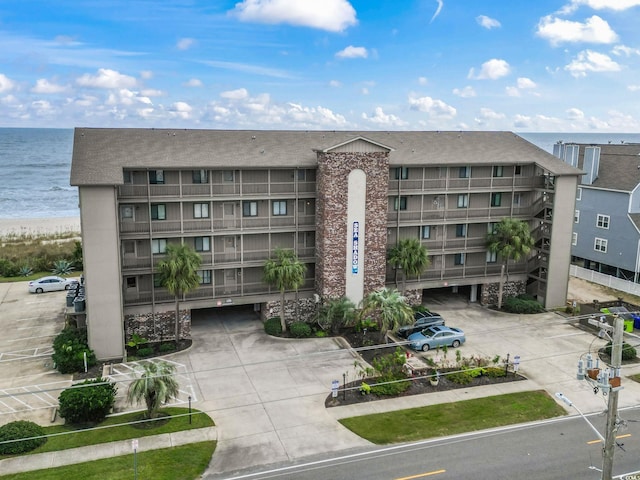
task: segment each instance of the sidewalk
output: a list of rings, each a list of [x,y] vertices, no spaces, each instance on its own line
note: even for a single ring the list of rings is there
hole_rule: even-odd
[[[0,469],[1,475],[6,475],[29,471],[53,468],[68,465],[125,455],[133,454],[132,440],[119,441],[46,453],[19,456],[0,460]],[[204,428],[138,438],[137,452],[144,452],[152,450],[168,448],[207,440],[214,441],[218,440],[218,433],[216,427]]]

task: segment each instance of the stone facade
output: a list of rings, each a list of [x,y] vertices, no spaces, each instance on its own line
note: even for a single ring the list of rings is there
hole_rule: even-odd
[[[480,301],[482,305],[497,305],[499,292],[499,282],[494,283],[486,283],[481,286],[481,290]],[[504,304],[504,299],[510,296],[515,296],[526,293],[526,281],[510,281],[503,284],[503,302]]]
[[[313,298],[303,298],[298,300],[297,315],[296,314],[296,301],[287,299],[285,301],[285,319],[288,326],[295,321],[299,321],[309,323],[314,323],[318,305]],[[272,301],[262,304],[261,312],[261,318],[263,322],[269,318],[281,316],[281,301]]]
[[[175,310],[170,311],[151,313],[144,313],[129,315],[125,315],[124,323],[125,331],[125,343],[131,340],[134,333],[151,342],[157,342],[175,339]],[[180,310],[181,319],[180,324],[180,338],[185,339],[191,338],[191,314],[190,310]]]
[[[403,293],[407,303],[412,306],[417,306],[422,304],[423,294],[423,289],[406,289]]]
[[[347,237],[347,213],[348,175],[352,170],[359,169],[366,173],[366,217],[364,271],[364,296],[385,286],[389,165],[388,152],[371,152],[365,153],[345,152],[318,153],[317,189],[316,282],[317,291],[322,298],[339,298],[345,295],[346,256],[345,241]]]

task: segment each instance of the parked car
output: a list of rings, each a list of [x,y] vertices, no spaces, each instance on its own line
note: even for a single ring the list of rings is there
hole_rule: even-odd
[[[40,293],[52,291],[65,290],[71,289],[71,284],[78,283],[78,279],[69,278],[65,278],[57,276],[46,276],[30,282],[28,287],[30,293]]]
[[[445,322],[443,318],[440,314],[433,312],[415,312],[414,316],[415,322],[413,325],[402,326],[397,329],[396,334],[402,338],[407,338],[412,334],[420,331],[427,327],[441,325],[445,325]]]
[[[410,346],[412,349],[425,351],[440,346],[450,346],[455,348],[464,343],[466,339],[463,331],[457,328],[442,326],[432,326],[424,329],[409,336]]]

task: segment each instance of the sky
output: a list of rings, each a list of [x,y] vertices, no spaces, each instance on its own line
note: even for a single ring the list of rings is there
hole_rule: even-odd
[[[640,0],[123,0],[0,0],[0,127],[108,127],[238,129],[415,130],[506,130],[518,132],[640,132]]]

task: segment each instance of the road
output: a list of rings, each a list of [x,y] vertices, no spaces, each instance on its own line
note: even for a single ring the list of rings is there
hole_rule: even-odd
[[[589,426],[582,417],[566,417],[560,419],[457,436],[354,452],[336,457],[318,458],[296,465],[272,466],[269,470],[228,473],[223,476],[207,475],[204,479],[272,479],[321,480],[342,478],[376,480],[410,480],[424,478],[443,480],[448,479],[490,479],[565,480],[570,479],[599,480],[602,460],[601,452],[602,446]],[[615,476],[640,471],[640,407],[621,411],[619,416],[627,425],[618,432],[618,441],[622,448],[617,448],[615,453],[614,472]],[[605,419],[600,414],[588,418],[599,431],[603,432]]]

